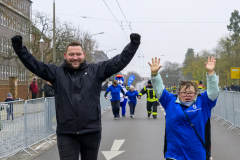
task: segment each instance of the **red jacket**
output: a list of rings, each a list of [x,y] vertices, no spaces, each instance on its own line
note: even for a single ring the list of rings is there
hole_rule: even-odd
[[[30,91],[31,89],[32,93],[38,93],[38,88],[37,84],[32,82],[30,86]]]

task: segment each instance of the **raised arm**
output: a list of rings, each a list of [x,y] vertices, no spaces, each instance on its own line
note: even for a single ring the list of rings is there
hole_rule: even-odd
[[[218,97],[219,91],[217,80],[216,74],[214,70],[216,62],[215,57],[208,57],[208,61],[206,62],[205,63],[205,68],[206,68],[208,73],[207,74],[207,96],[213,101]]]
[[[156,56],[154,61],[154,58],[152,58],[152,64],[148,62],[149,66],[150,64],[151,69],[151,73],[152,79],[151,77],[152,84],[156,94],[157,98],[160,99],[163,91],[165,87],[164,87],[162,79],[159,73],[158,73],[160,69],[163,66],[161,65],[160,64],[160,58],[156,59],[158,58]]]
[[[140,44],[140,40],[141,36],[138,34],[134,34],[134,33],[130,35],[131,43],[128,44],[124,49],[121,54],[117,55],[111,59],[107,61],[101,62],[95,65],[98,65],[97,77],[101,80],[103,81],[107,78],[108,78],[112,75],[120,71],[126,67],[130,62],[134,56]]]
[[[26,47],[22,45],[22,36],[18,35],[16,36],[15,36],[11,39],[12,41],[12,45],[15,52],[18,56],[21,61],[28,70],[45,80],[51,82],[49,83],[53,83],[55,80],[55,72],[57,68],[57,66],[50,64],[46,64],[42,62],[40,62],[28,51]]]

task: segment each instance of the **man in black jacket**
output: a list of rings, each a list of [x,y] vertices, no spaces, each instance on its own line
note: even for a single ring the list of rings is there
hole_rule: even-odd
[[[50,82],[53,86],[55,99],[57,123],[57,137],[60,160],[75,160],[79,159],[79,153],[81,153],[81,160],[96,160],[101,139],[101,132],[102,128],[101,123],[101,118],[100,95],[102,82],[104,81],[112,75],[120,71],[127,66],[135,54],[140,44],[140,40],[141,36],[138,34],[131,34],[130,36],[131,42],[124,49],[121,54],[118,55],[107,61],[96,63],[98,64],[89,64],[85,59],[85,53],[83,52],[81,44],[77,42],[72,42],[67,46],[66,53],[64,53],[65,62],[60,67],[52,64],[47,64],[40,62],[28,52],[27,48],[22,45],[22,36],[16,36],[12,38],[12,44],[15,51],[19,58],[28,70],[45,80]]]

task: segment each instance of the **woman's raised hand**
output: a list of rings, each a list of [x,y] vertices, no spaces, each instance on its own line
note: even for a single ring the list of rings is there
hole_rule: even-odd
[[[216,63],[215,57],[211,56],[213,57],[208,57],[208,61],[206,62],[205,63],[205,67],[207,70],[209,75],[213,75],[214,74],[214,70]]]
[[[158,58],[156,56],[154,61],[154,58],[152,58],[152,64],[148,62],[149,66],[150,64],[151,69],[151,73],[158,73],[159,69],[163,66],[161,65],[160,64],[160,58],[156,59]]]

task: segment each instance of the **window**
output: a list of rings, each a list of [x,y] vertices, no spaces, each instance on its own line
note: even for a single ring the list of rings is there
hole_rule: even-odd
[[[6,38],[3,37],[3,53],[6,53]]]
[[[7,14],[3,13],[3,26],[6,26],[6,15]]]
[[[4,12],[0,11],[0,24],[3,25],[3,13]]]
[[[3,52],[3,39],[4,38],[0,37],[0,52]]]

